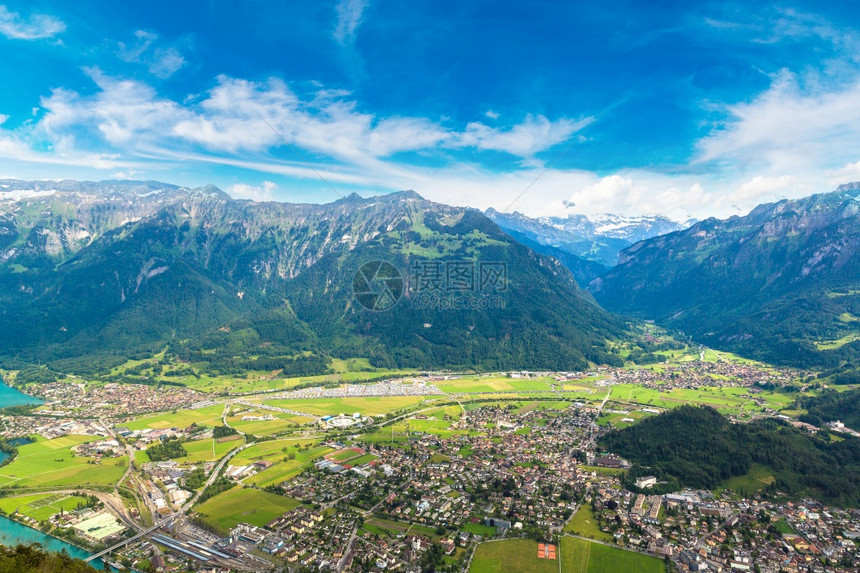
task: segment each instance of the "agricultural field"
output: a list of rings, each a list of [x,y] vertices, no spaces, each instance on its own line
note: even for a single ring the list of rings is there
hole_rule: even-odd
[[[618,548],[569,537],[562,537],[560,552],[562,573],[601,573],[618,571],[628,573],[664,573],[666,569],[663,561],[658,558]]]
[[[43,493],[23,496],[0,498],[0,509],[8,514],[16,512],[39,521],[47,520],[56,513],[73,511],[86,505],[87,499],[79,496],[62,494]]]
[[[106,458],[97,463],[91,458],[77,456],[70,449],[75,445],[93,440],[94,436],[70,435],[49,440],[40,437],[33,443],[20,446],[18,456],[12,463],[0,468],[0,486],[67,486],[82,487],[88,485],[108,485],[116,483],[122,476],[127,466],[128,461],[126,457]]]
[[[245,482],[261,487],[278,484],[294,477],[319,458],[334,451],[333,449],[322,445],[313,445],[313,440],[291,440],[287,439],[263,442],[244,450],[230,462],[234,465],[249,465],[259,460],[273,462],[273,466],[245,479]]]
[[[221,403],[197,409],[172,411],[139,418],[121,425],[131,430],[139,430],[149,428],[154,429],[185,428],[195,423],[208,426],[221,425],[221,417],[225,407]]]
[[[241,522],[247,522],[261,527],[286,512],[292,510],[301,505],[300,501],[291,498],[254,489],[239,487],[235,487],[208,500],[196,508],[197,512],[208,522],[223,530],[228,530]]]
[[[163,374],[157,375],[151,372],[145,374],[161,380],[179,384],[205,393],[257,393],[267,391],[287,390],[301,385],[336,382],[352,382],[380,378],[412,375],[416,371],[409,369],[378,369],[372,366],[366,358],[333,359],[330,365],[330,373],[314,376],[292,377],[283,377],[280,371],[248,371],[240,378],[233,375],[210,376],[199,364],[182,364],[178,363],[161,365]],[[112,375],[123,375],[140,376],[134,369],[155,367],[164,357],[166,352],[163,351],[143,360],[131,360],[111,370]],[[179,373],[180,368],[185,374],[168,376],[164,374]]]
[[[188,451],[188,455],[174,460],[180,463],[196,463],[208,461],[216,461],[225,455],[231,450],[241,445],[244,441],[241,436],[236,435],[218,439],[210,438],[186,442],[181,445]]]
[[[360,397],[338,398],[270,400],[263,400],[264,404],[290,409],[298,412],[321,416],[330,415],[336,415],[340,413],[351,414],[357,411],[366,416],[374,416],[381,415],[420,404],[426,398],[415,396],[393,396],[389,397]]]
[[[746,387],[703,387],[695,389],[686,389],[678,388],[663,390],[648,388],[633,384],[619,384],[612,386],[611,402],[614,408],[629,409],[633,410],[638,405],[659,409],[670,409],[685,404],[701,404],[711,406],[726,415],[747,416],[764,410],[753,399]],[[777,410],[788,407],[797,398],[798,394],[764,391],[753,396],[764,401],[765,406]]]
[[[583,504],[578,509],[571,519],[564,527],[564,531],[599,541],[611,542],[613,539],[611,535],[603,531],[598,527],[597,522],[590,504]]]

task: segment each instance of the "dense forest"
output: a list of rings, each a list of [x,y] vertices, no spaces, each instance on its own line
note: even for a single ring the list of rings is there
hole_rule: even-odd
[[[75,559],[64,552],[56,553],[44,551],[38,543],[33,545],[19,545],[12,547],[0,546],[0,573],[98,573],[98,571],[81,560]]]
[[[615,430],[600,438],[601,447],[627,458],[634,464],[627,479],[652,474],[665,483],[654,490],[669,491],[682,487],[715,488],[728,478],[747,474],[753,462],[762,465],[773,472],[775,479],[773,489],[785,492],[792,496],[808,495],[836,505],[856,507],[860,501],[860,440],[851,438],[836,442],[808,435],[781,421],[773,419],[758,420],[747,424],[734,424],[712,408],[685,405],[621,430]]]
[[[819,426],[826,422],[838,420],[855,430],[860,429],[860,388],[842,392],[827,390],[815,397],[799,397],[796,402],[796,407],[808,410],[807,414],[800,416],[801,421]]]

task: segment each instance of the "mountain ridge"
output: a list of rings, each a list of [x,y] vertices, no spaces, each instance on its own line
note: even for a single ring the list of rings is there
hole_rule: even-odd
[[[671,328],[679,328],[706,344],[761,359],[799,366],[831,366],[857,358],[858,342],[842,338],[850,335],[857,315],[860,280],[860,186],[855,184],[801,199],[760,205],[744,217],[734,216],[724,220],[709,218],[685,230],[642,241],[620,252],[618,265],[590,283],[589,289],[606,309],[652,320]],[[838,340],[836,348],[826,348],[831,340]]]
[[[173,353],[209,363],[223,373],[252,354],[266,359],[265,365],[288,361],[308,351],[325,363],[326,356],[370,356],[378,366],[579,369],[591,362],[617,362],[606,341],[621,335],[624,324],[601,309],[562,265],[519,244],[478,211],[434,203],[411,191],[365,198],[353,195],[322,205],[233,200],[215,188],[193,189],[124,183],[122,188],[95,193],[65,190],[58,194],[1,202],[9,237],[0,266],[0,300],[6,310],[0,314],[0,354],[60,368],[81,368],[81,356],[100,355],[88,361],[106,365],[141,348],[168,345]],[[405,275],[420,261],[479,263],[494,262],[506,265],[510,287],[506,307],[437,311],[409,308],[416,293],[405,292],[399,306],[383,314],[358,309],[352,293],[352,274],[371,257],[392,261]],[[142,197],[130,203],[129,192]]]

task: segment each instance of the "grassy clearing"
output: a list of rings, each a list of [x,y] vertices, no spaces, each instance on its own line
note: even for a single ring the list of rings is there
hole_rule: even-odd
[[[771,471],[763,466],[756,463],[752,464],[748,473],[742,476],[735,476],[726,480],[721,484],[720,489],[729,489],[741,495],[752,494],[764,488],[772,483],[775,479]]]
[[[71,435],[49,440],[39,437],[36,442],[20,446],[18,456],[11,464],[0,468],[0,486],[63,486],[108,485],[117,482],[124,472],[128,462],[127,458],[107,458],[96,464],[93,459],[74,455],[71,448],[75,445],[97,439],[92,436]]]
[[[611,535],[599,529],[591,504],[583,504],[565,526],[563,531],[601,541],[610,542],[614,540]]]
[[[855,341],[860,340],[860,332],[851,332],[838,339],[834,340],[819,342],[815,342],[816,350],[832,350],[840,348]],[[843,320],[843,322],[850,322],[855,319],[851,314],[845,313],[847,320]]]
[[[250,523],[259,526],[263,526],[282,514],[299,506],[300,502],[295,499],[249,488],[236,487],[214,497],[197,507],[197,511],[206,521],[215,525],[223,530],[227,530],[242,522]]]

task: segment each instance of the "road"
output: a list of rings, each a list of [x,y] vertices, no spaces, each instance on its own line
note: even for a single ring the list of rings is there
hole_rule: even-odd
[[[590,429],[589,444],[593,446],[594,442],[595,429],[597,428],[597,420],[609,399],[611,394],[612,389],[609,385],[607,393],[597,410],[597,415],[595,419],[591,424]]]

